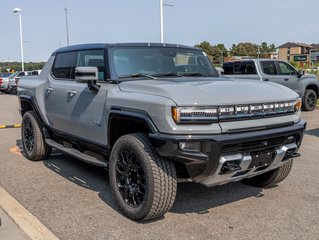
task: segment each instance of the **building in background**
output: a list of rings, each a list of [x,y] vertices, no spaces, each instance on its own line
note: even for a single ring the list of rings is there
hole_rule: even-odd
[[[304,43],[300,43],[288,42],[278,47],[279,51],[279,60],[282,60],[290,62],[295,62],[299,63],[300,66],[303,66],[307,64],[309,65],[313,65],[319,62],[319,44],[315,44],[309,45]]]
[[[313,64],[318,63],[319,63],[319,44],[311,44],[312,48],[310,51],[310,60]]]

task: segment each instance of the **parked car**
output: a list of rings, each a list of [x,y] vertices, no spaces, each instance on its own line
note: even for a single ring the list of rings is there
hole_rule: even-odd
[[[38,76],[41,72],[43,70],[34,70],[30,71],[25,71],[19,72],[19,74],[15,77],[15,81],[17,85],[21,77],[28,76]]]
[[[247,81],[241,82],[221,77],[202,50],[182,45],[141,43],[127,44],[89,44],[66,47],[59,49],[52,54],[39,77],[31,79],[27,76],[19,81],[18,93],[22,118],[22,141],[25,157],[33,161],[47,159],[54,148],[88,163],[107,168],[111,190],[122,212],[131,219],[143,221],[161,217],[173,206],[177,191],[177,181],[192,181],[209,187],[242,180],[251,185],[261,187],[275,186],[286,178],[291,170],[294,158],[300,156],[298,152],[306,125],[305,121],[301,119],[301,100],[297,93],[286,87],[278,84]]]
[[[224,70],[224,75],[231,77],[237,80],[245,79],[263,81],[271,82],[280,84],[285,86],[297,92],[302,99],[303,105],[303,109],[307,111],[311,111],[316,108],[316,104],[319,94],[319,82],[317,78],[314,74],[307,74],[303,71],[297,71],[293,66],[288,63],[284,61],[269,59],[243,59],[245,60],[240,60],[225,62],[223,66]]]
[[[319,69],[319,66],[313,66],[312,68],[308,69],[306,69],[306,72],[311,72],[309,73],[313,72],[317,73]]]
[[[3,92],[7,93],[9,92],[8,88],[9,84],[9,78],[12,73],[0,73],[0,91]]]
[[[17,79],[16,79],[19,74],[19,72],[16,72],[14,73],[9,76],[8,91],[9,93],[16,94],[17,92]]]

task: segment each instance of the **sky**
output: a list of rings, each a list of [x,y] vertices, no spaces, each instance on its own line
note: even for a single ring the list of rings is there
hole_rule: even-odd
[[[126,42],[160,42],[159,0],[40,0],[0,0],[0,61],[20,61],[19,14],[12,14],[12,9],[17,7],[22,9],[22,19],[25,61],[46,61],[55,49],[67,45],[64,6],[70,9],[68,14],[70,45],[77,44],[103,42],[107,43]],[[228,49],[233,43],[246,42],[252,42],[258,44],[262,42],[273,43],[277,46],[289,41],[294,42],[319,43],[319,23],[318,18],[319,0],[225,0],[221,1],[215,0],[164,0],[164,3],[173,5],[173,7],[164,6],[164,41],[168,43],[184,44],[192,46],[206,40],[212,44],[223,43]]]

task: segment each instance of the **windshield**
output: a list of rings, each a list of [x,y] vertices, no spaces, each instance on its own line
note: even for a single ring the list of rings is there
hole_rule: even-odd
[[[197,49],[172,47],[118,47],[111,50],[111,56],[113,69],[113,74],[115,78],[123,79],[135,77],[142,78],[144,77],[153,79],[163,77],[176,77],[176,78],[188,76],[189,77],[217,77],[218,73],[208,59],[205,53]]]

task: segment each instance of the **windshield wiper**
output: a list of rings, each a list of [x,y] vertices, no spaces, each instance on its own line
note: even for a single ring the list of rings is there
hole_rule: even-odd
[[[178,77],[182,77],[184,76],[175,72],[168,72],[166,73],[162,73],[153,75],[153,76],[158,77],[175,77],[173,76]]]
[[[181,75],[186,76],[197,76],[208,77],[208,75],[198,72],[192,72],[188,73],[184,73]]]
[[[135,78],[146,77],[150,79],[156,79],[155,77],[147,74],[139,73],[132,73],[134,74],[124,75],[119,76],[119,79],[126,78]]]

